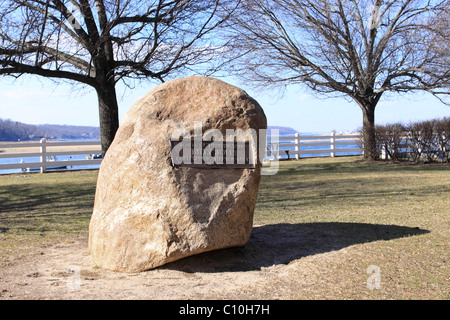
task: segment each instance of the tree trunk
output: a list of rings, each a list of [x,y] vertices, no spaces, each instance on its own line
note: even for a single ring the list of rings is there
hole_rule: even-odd
[[[98,86],[96,89],[98,97],[99,108],[100,131],[102,152],[103,156],[105,155],[114,138],[117,131],[119,127],[119,121],[118,106],[115,87],[113,83],[107,82]]]
[[[362,129],[364,148],[364,158],[368,160],[375,160],[379,157],[377,150],[376,144],[375,125],[375,105],[368,104],[361,106],[360,104],[363,114],[363,129]]]

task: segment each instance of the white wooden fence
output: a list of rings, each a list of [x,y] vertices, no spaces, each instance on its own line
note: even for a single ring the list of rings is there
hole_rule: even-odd
[[[286,156],[290,159],[293,158],[298,159],[302,157],[329,156],[334,157],[339,155],[358,154],[362,154],[363,150],[361,144],[359,134],[337,134],[333,132],[329,135],[304,135],[297,133],[292,136],[282,136],[275,138],[268,137],[268,147],[269,145],[271,150],[277,147],[272,145],[278,143],[278,147],[280,156]]]
[[[0,143],[0,150],[6,151],[10,149],[20,150],[16,152],[0,152],[0,171],[10,169],[35,170],[44,173],[47,169],[58,168],[62,169],[71,166],[99,165],[103,159],[63,160],[56,160],[57,156],[89,155],[101,153],[101,146],[100,141],[51,142],[44,139],[38,142],[14,142]],[[343,135],[332,133],[329,135],[303,135],[298,133],[292,136],[268,137],[267,141],[269,150],[279,148],[279,155],[286,159],[298,159],[302,157],[327,156],[334,157],[338,155],[358,154],[362,154],[362,150],[359,144],[359,138],[358,134],[349,134]],[[12,158],[19,159],[24,159],[31,157],[39,157],[41,161],[29,162],[1,163],[2,159]],[[64,149],[73,149],[62,151],[53,151],[58,147],[64,147]],[[23,152],[28,149],[34,149],[34,152]],[[345,146],[354,146],[349,148]]]
[[[0,159],[10,158],[25,159],[31,157],[39,157],[41,161],[34,162],[0,163],[0,170],[13,169],[31,170],[38,168],[41,173],[46,172],[48,168],[63,168],[73,166],[96,165],[101,163],[101,159],[91,159],[75,160],[71,159],[58,161],[56,157],[63,156],[101,154],[101,146],[100,141],[85,141],[63,142],[50,142],[45,139],[42,139],[38,142],[16,142],[0,143],[0,150],[7,151],[6,149],[20,149],[20,152],[4,152],[0,153]],[[59,149],[56,147],[68,147],[74,150],[58,151],[53,151],[50,149]],[[23,152],[23,150],[28,150],[31,148],[35,149],[39,147],[39,152]],[[82,149],[88,146],[95,146],[90,148]]]

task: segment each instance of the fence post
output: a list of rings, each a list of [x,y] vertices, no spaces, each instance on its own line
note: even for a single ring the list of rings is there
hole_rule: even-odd
[[[335,148],[336,136],[336,132],[334,131],[332,131],[331,136],[332,136],[330,140],[331,144],[330,146],[331,152],[331,157],[335,157]]]
[[[41,146],[40,147],[40,154],[41,152],[40,161],[41,163],[40,172],[45,174],[47,166],[46,163],[47,158],[46,153],[46,139],[44,138],[43,137],[40,141]]]
[[[300,135],[299,133],[295,133],[295,152],[296,150],[295,159],[297,159],[297,161],[300,157],[299,150],[300,152]]]

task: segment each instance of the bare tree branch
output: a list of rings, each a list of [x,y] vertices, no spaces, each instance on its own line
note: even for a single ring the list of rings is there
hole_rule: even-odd
[[[84,75],[71,72],[46,69],[36,66],[32,66],[12,61],[8,62],[8,67],[0,69],[0,74],[14,74],[18,75],[25,74],[33,74],[42,76],[50,78],[65,79],[73,80],[79,82],[89,85],[94,86],[95,84],[91,78]]]
[[[343,94],[357,102],[363,111],[365,128],[373,129],[375,107],[385,92],[409,92],[420,90],[437,95],[449,95],[449,31],[448,23],[450,0],[387,0],[247,0],[230,25],[229,35],[237,52],[245,52],[238,63],[230,67],[232,72],[241,76],[249,83],[264,87],[274,87],[300,83],[321,94]]]
[[[160,81],[177,76],[216,69],[218,64],[214,65],[210,62],[222,59],[219,54],[223,52],[228,41],[213,37],[212,32],[219,28],[229,16],[222,12],[233,0],[110,0],[0,0],[0,75],[19,76],[25,74],[32,74],[59,79],[67,79],[87,84],[95,89],[99,98],[102,132],[102,147],[105,151],[111,142],[118,125],[118,107],[115,89],[116,82],[129,78],[138,80],[151,78]]]

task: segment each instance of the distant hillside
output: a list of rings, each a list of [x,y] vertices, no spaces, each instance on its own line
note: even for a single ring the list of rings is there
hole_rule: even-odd
[[[31,141],[40,140],[41,138],[54,139],[100,139],[100,132],[98,127],[79,126],[57,125],[51,125],[47,124],[41,125],[32,125],[14,121],[0,119],[0,141]]]
[[[0,119],[0,141],[36,141],[42,138],[63,140],[68,139],[100,139],[100,132],[99,127],[81,126],[57,125],[46,124],[42,125],[32,125],[14,121]],[[269,126],[268,129],[278,129],[280,135],[292,135],[298,132],[294,129],[289,127],[277,126]]]
[[[289,127],[277,126],[268,126],[268,129],[278,129],[280,135],[292,135],[298,132],[298,131],[294,129]],[[269,132],[270,134],[270,131]]]
[[[83,126],[59,125],[55,125],[46,124],[42,125],[37,125],[38,129],[43,131],[47,137],[54,139],[100,139],[100,131],[99,127]]]

